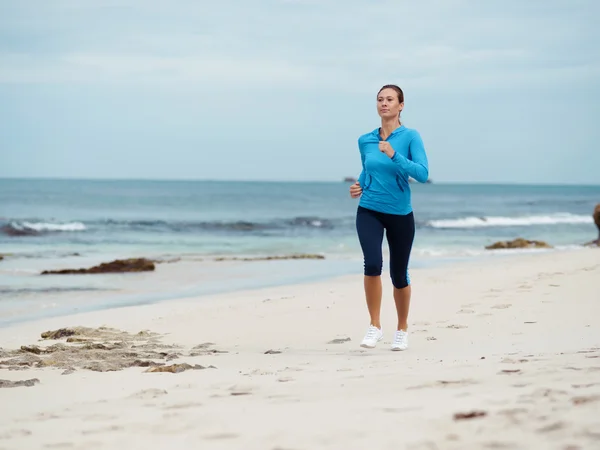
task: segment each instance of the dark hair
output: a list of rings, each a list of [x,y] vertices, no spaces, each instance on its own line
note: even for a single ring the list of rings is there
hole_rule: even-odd
[[[404,95],[402,89],[396,85],[388,84],[389,85],[385,85],[379,90],[378,95],[382,90],[387,89],[392,89],[396,92],[398,97],[399,103],[403,103],[404,101]]]

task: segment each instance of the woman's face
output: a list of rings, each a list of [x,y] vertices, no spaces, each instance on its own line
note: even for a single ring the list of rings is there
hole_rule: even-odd
[[[404,104],[399,102],[398,95],[396,91],[390,88],[386,88],[379,93],[377,97],[377,111],[379,115],[382,119],[391,119],[398,118],[401,111],[402,111]]]

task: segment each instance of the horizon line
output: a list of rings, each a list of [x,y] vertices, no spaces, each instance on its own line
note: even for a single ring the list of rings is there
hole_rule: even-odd
[[[350,182],[343,177],[338,180],[324,179],[306,179],[302,180],[296,179],[291,180],[281,179],[237,179],[193,178],[158,178],[136,177],[72,177],[50,176],[0,176],[0,180],[27,181],[73,181],[124,182],[132,181],[143,182],[187,182],[250,183],[333,183],[349,184]],[[432,179],[427,183],[412,182],[413,185],[506,185],[533,186],[563,186],[600,187],[600,183],[596,184],[590,183],[554,182],[555,183],[543,182],[490,181],[460,181],[456,180],[436,181]]]

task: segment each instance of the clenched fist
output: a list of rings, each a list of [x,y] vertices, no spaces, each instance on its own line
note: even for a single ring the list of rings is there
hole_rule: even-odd
[[[379,144],[379,148],[381,152],[386,154],[387,156],[391,158],[395,155],[395,151],[388,141],[380,141]]]
[[[357,182],[355,182],[350,188],[350,194],[352,198],[356,198],[361,196],[360,195],[362,194],[362,189],[359,183]]]

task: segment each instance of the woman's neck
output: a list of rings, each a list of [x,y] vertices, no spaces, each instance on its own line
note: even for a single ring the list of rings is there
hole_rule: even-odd
[[[382,120],[381,129],[381,137],[385,139],[387,139],[393,131],[401,125],[399,119],[389,119],[387,120]]]

